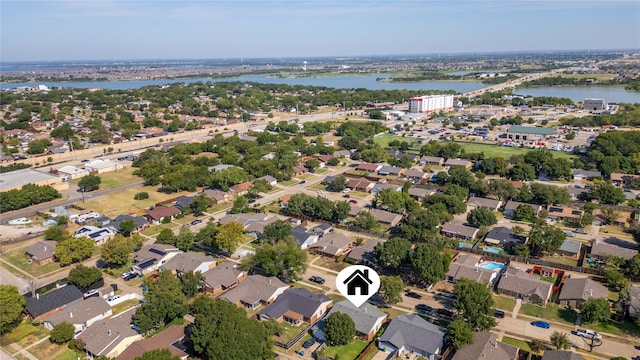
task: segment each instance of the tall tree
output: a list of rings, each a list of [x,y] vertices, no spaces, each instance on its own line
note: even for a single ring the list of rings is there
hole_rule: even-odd
[[[133,219],[129,219],[129,220],[122,221],[119,226],[119,229],[122,234],[127,237],[131,235],[136,226],[134,221]]]
[[[24,297],[20,295],[17,287],[12,285],[0,285],[0,302],[2,305],[0,308],[0,335],[8,332],[16,326],[18,325],[22,317],[26,301]]]
[[[148,289],[145,296],[145,301],[136,311],[134,315],[134,323],[145,333],[152,329],[160,327],[175,318],[183,316],[187,312],[188,307],[186,298],[182,291],[182,286],[179,280],[169,270],[164,270],[159,273],[159,277],[147,285]]]
[[[382,276],[381,278],[380,289],[383,294],[383,298],[386,304],[395,304],[403,300],[401,295],[405,287],[403,280],[398,276]]]
[[[447,340],[450,346],[457,350],[464,345],[473,343],[474,333],[471,327],[464,319],[460,318],[456,318],[453,322],[451,322],[447,328]]]
[[[492,328],[496,324],[493,316],[495,311],[493,298],[491,290],[485,285],[468,279],[461,279],[455,284],[454,291],[456,298],[453,304],[458,311],[457,315],[468,323],[473,330],[478,331],[487,331]]]
[[[233,253],[242,242],[244,235],[244,227],[240,224],[236,222],[229,222],[229,223],[219,226],[216,233],[215,238],[215,242],[216,246],[220,249],[228,252]]]
[[[449,263],[450,259],[448,255],[440,253],[437,246],[435,244],[427,243],[421,243],[416,246],[414,250],[410,255],[411,264],[416,276],[414,280],[425,287],[444,279],[449,267]]]
[[[94,240],[84,236],[77,238],[70,238],[59,242],[55,248],[54,253],[55,258],[56,258],[61,266],[66,266],[70,264],[79,262],[88,258],[92,255],[95,245]]]
[[[194,198],[190,206],[192,211],[193,211],[195,216],[201,216],[207,209],[209,207],[213,205],[213,201],[207,197],[202,194],[200,194]]]
[[[402,262],[406,260],[411,249],[411,243],[405,239],[396,237],[390,239],[383,243],[376,245],[373,252],[374,254],[375,261],[377,265],[394,269],[398,268]]]
[[[240,196],[235,199],[233,203],[232,207],[229,211],[229,213],[234,214],[246,213],[249,212],[250,208],[249,209],[248,199],[244,196]]]
[[[122,266],[128,263],[132,256],[136,245],[134,241],[131,241],[131,238],[126,238],[118,233],[115,237],[109,240],[104,244],[102,246],[100,255],[100,259],[108,265],[116,267]]]
[[[79,263],[75,268],[70,271],[67,279],[69,284],[75,285],[81,288],[86,288],[103,278],[102,272],[98,268],[94,267],[87,267]]]
[[[163,229],[162,229],[160,233],[158,234],[156,238],[156,242],[160,244],[167,244],[174,245],[176,241],[176,237],[174,234],[173,230],[167,228]]]
[[[79,188],[84,189],[85,192],[89,192],[91,191],[98,190],[101,182],[101,178],[99,176],[95,175],[86,175],[79,180],[78,185]]]
[[[489,182],[489,193],[495,195],[497,199],[501,201],[511,199],[517,195],[517,191],[511,182],[507,180],[503,179],[496,179],[498,180],[493,180]]]
[[[497,223],[497,219],[496,215],[493,211],[488,208],[484,207],[480,207],[470,211],[467,216],[467,221],[471,224],[479,226],[489,226],[493,225]]]
[[[201,272],[183,272],[179,278],[182,286],[182,291],[184,295],[188,298],[193,298],[197,294],[198,290],[202,288],[204,284],[205,279]]]
[[[564,350],[569,349],[570,345],[569,339],[567,334],[562,332],[554,331],[550,337],[551,344],[556,347],[557,350]]]
[[[302,249],[298,248],[293,241],[280,240],[275,244],[265,243],[257,249],[254,255],[245,258],[242,263],[242,268],[248,271],[254,266],[258,266],[263,269],[268,275],[279,276],[289,279],[298,279],[300,275],[306,271],[307,267],[307,259],[306,252]]]
[[[553,254],[558,250],[566,238],[566,235],[563,230],[555,226],[547,224],[547,223],[541,220],[535,223],[529,234],[529,241],[527,244],[530,250],[530,254],[535,257],[538,257],[544,254]]]
[[[64,227],[60,226],[52,226],[46,229],[44,233],[44,239],[47,240],[52,240],[58,242],[67,239],[71,237],[71,235]]]
[[[274,244],[281,240],[288,240],[292,238],[292,228],[290,224],[282,221],[278,220],[265,226],[263,233],[263,239],[273,244]]]
[[[335,346],[344,345],[350,343],[356,335],[356,331],[354,321],[346,314],[339,312],[333,312],[327,318],[323,331],[325,334],[330,345]]]
[[[605,298],[600,298],[596,299],[590,298],[582,304],[581,309],[582,318],[583,322],[588,323],[596,323],[605,321],[609,320],[611,314],[609,301]]]
[[[188,228],[182,227],[176,239],[175,246],[179,249],[183,251],[188,251],[192,248],[195,236]]]
[[[62,344],[72,340],[75,332],[75,328],[74,325],[67,322],[62,322],[54,327],[51,331],[49,339],[52,343],[58,344]]]

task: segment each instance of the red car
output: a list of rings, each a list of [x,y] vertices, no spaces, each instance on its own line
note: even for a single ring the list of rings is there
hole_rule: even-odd
[[[159,274],[155,273],[151,275],[150,274],[150,278],[155,279],[159,277]]]
[[[349,200],[350,203],[357,204],[357,201],[352,199],[353,200]]]

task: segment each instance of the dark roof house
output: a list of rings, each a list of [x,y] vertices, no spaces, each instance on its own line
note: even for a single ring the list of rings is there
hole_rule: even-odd
[[[66,305],[83,297],[83,293],[74,285],[68,285],[58,289],[50,291],[42,295],[36,292],[35,297],[25,297],[26,301],[25,310],[32,318],[36,319],[44,317],[62,309]]]
[[[302,322],[314,323],[324,315],[332,305],[332,300],[324,295],[317,295],[304,288],[292,288],[285,291],[272,303],[259,312],[257,315],[260,320],[274,319],[279,322],[286,322],[291,324],[298,325]]]
[[[600,283],[588,278],[570,278],[565,280],[558,298],[561,302],[566,302],[566,305],[579,308],[581,304],[591,298],[608,298],[608,289]]]

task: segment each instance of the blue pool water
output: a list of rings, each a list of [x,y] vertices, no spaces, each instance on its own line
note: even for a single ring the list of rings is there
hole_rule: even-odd
[[[483,251],[492,253],[497,254],[501,254],[502,252],[502,250],[497,248],[484,247],[483,250]]]
[[[493,262],[489,262],[480,266],[481,268],[491,271],[504,268],[504,264]]]

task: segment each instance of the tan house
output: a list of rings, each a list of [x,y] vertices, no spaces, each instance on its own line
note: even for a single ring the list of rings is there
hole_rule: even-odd
[[[446,166],[461,166],[466,168],[469,169],[473,166],[473,162],[463,159],[447,159],[445,163],[443,164]]]
[[[225,203],[231,201],[232,197],[229,193],[219,190],[208,189],[204,191],[204,195],[208,198],[212,200],[214,204],[218,204]]]
[[[29,246],[25,252],[29,259],[33,262],[39,265],[47,264],[54,261],[54,252],[57,242],[50,240],[42,240],[44,241],[39,241]]]
[[[465,345],[458,349],[451,360],[518,360],[519,348],[498,341],[498,334],[490,332],[476,332],[473,337],[473,343]]]
[[[548,214],[547,218],[558,221],[567,221],[578,222],[581,220],[584,213],[582,210],[575,209],[565,206],[561,206],[549,205],[547,209]]]
[[[155,350],[168,349],[172,356],[176,356],[182,360],[186,360],[188,358],[188,354],[184,351],[184,347],[176,347],[176,345],[182,345],[182,341],[185,336],[185,325],[173,325],[150,338],[140,340],[133,343],[117,357],[117,360],[134,360],[139,357],[142,357],[144,353]]]
[[[273,319],[279,323],[285,322],[292,325],[297,326],[305,322],[311,324],[315,323],[318,319],[322,318],[333,305],[332,300],[326,296],[315,294],[304,288],[290,288],[285,291],[273,302],[260,311],[257,315],[258,320],[266,320]]]
[[[233,288],[237,286],[247,277],[247,273],[237,268],[236,264],[229,262],[225,262],[203,273],[205,279],[204,284],[204,292],[216,295]]]
[[[230,192],[236,196],[241,196],[246,195],[253,184],[249,181],[234,185],[230,187]]]
[[[397,225],[402,219],[402,215],[378,209],[371,209],[369,212],[377,221],[381,223],[392,227]]]
[[[352,189],[355,190],[366,192],[368,192],[374,187],[375,183],[370,181],[367,179],[363,177],[355,179],[349,179],[347,183],[347,187]]]
[[[624,186],[628,185],[632,181],[638,178],[640,178],[640,175],[636,175],[620,173],[610,173],[610,178],[614,185],[619,186]]]
[[[337,232],[333,232],[323,237],[313,245],[309,246],[310,251],[316,253],[326,256],[334,257],[338,257],[345,254],[349,252],[353,246],[353,240],[350,238],[342,234]]]
[[[498,200],[491,199],[480,197],[472,197],[468,199],[467,204],[470,209],[476,209],[482,207],[488,208],[493,211],[497,211],[502,203]]]
[[[473,227],[465,225],[461,222],[457,221],[450,221],[442,225],[440,232],[441,235],[451,238],[455,239],[468,241],[473,240],[477,237],[479,230],[478,228]]]
[[[253,275],[248,277],[237,286],[221,296],[220,298],[238,306],[242,306],[251,310],[255,309],[261,305],[267,305],[273,303],[289,286],[276,277],[267,277],[260,275]]]
[[[591,298],[597,299],[598,298],[608,298],[608,289],[600,283],[588,278],[570,278],[565,280],[558,298],[561,304],[574,308],[580,308],[581,304]]]
[[[173,271],[171,272],[175,274],[192,273],[198,272],[204,273],[216,266],[216,260],[210,256],[206,256],[192,252],[187,252],[185,253],[178,253],[161,266],[160,269]]]
[[[551,294],[553,284],[549,282],[542,280],[537,276],[518,269],[509,268],[500,279],[497,287],[499,294],[517,299],[522,299],[523,303],[530,303],[545,306]]]
[[[449,266],[449,270],[446,275],[446,280],[451,283],[455,284],[458,281],[465,278],[485,285],[494,284],[500,274],[496,271],[487,270],[481,267],[481,258],[473,256],[469,254],[459,254]]]
[[[84,350],[89,357],[92,358],[103,356],[110,358],[119,356],[123,352],[133,343],[138,340],[142,339],[142,335],[132,328],[133,316],[137,308],[136,307],[109,318],[95,322],[79,335],[78,339],[85,344]]]
[[[154,224],[159,225],[163,219],[166,217],[172,220],[174,216],[181,213],[180,209],[174,206],[167,207],[163,206],[158,206],[153,209],[148,211],[148,212],[145,216],[149,222]]]
[[[387,320],[388,315],[380,311],[374,306],[367,303],[366,302],[359,307],[354,306],[350,301],[345,300],[336,303],[329,313],[340,312],[349,316],[354,322],[356,330],[356,336],[361,339],[369,342],[381,328]]]

